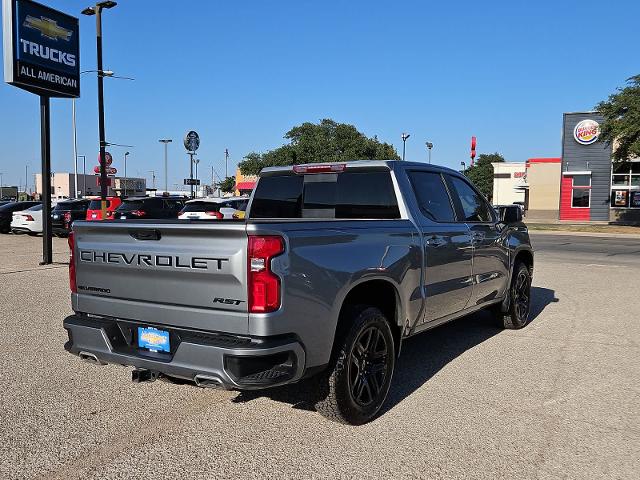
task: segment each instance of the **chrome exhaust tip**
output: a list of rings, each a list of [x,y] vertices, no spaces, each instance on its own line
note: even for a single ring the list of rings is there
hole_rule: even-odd
[[[224,388],[222,381],[216,377],[204,375],[196,375],[194,378],[195,385],[202,388]]]
[[[106,365],[106,363],[101,361],[97,358],[95,354],[88,352],[81,351],[79,354],[80,359],[88,363],[90,363],[96,365]]]

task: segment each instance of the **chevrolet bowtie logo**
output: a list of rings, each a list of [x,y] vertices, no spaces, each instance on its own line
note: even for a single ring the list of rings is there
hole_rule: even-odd
[[[30,15],[28,15],[25,20],[23,26],[40,31],[41,35],[55,41],[62,39],[68,42],[73,32],[57,25],[57,21],[44,17],[37,18]]]

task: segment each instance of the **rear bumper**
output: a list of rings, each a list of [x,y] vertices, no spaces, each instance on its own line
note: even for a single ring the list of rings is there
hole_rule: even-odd
[[[67,351],[85,358],[96,358],[99,362],[124,365],[148,370],[169,376],[230,389],[253,390],[294,382],[302,378],[305,368],[305,350],[299,341],[292,336],[262,337],[237,336],[222,333],[180,329],[103,317],[95,317],[78,314],[67,317],[63,325],[70,336],[64,347]],[[137,326],[154,326],[170,331],[171,353],[145,351],[137,348]]]

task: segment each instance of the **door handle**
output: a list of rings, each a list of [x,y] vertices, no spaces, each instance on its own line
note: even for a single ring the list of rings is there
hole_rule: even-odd
[[[429,238],[426,240],[427,245],[434,247],[438,247],[443,245],[447,243],[446,242],[443,238],[436,235],[434,235]]]

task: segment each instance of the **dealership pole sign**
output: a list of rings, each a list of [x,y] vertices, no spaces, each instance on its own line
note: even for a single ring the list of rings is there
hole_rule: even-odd
[[[5,81],[10,84],[38,94],[50,97],[78,97],[80,93],[79,36],[78,19],[30,0],[3,0],[3,32]]]
[[[77,18],[30,0],[2,0],[4,76],[6,83],[39,95],[40,99],[42,183],[43,257],[41,264],[52,264],[51,196],[50,104],[50,97],[77,98],[80,94],[79,23]]]

